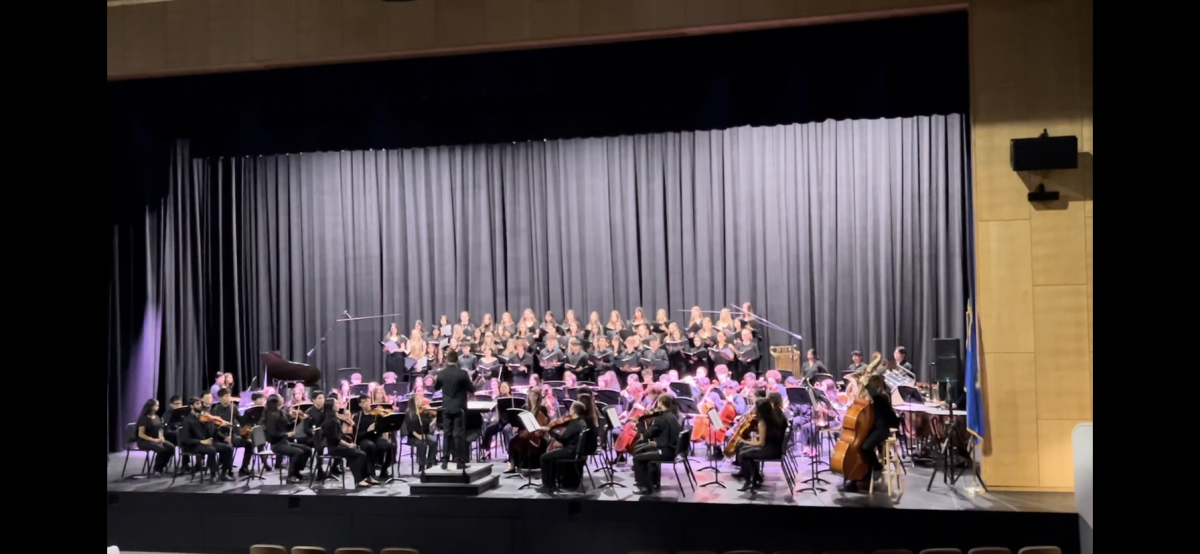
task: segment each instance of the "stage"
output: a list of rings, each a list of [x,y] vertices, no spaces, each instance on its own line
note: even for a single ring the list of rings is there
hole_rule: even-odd
[[[851,549],[1003,546],[1058,545],[1066,552],[1078,551],[1078,522],[1072,494],[995,492],[969,498],[962,482],[951,489],[938,474],[931,491],[925,491],[931,469],[911,468],[904,479],[905,493],[894,501],[885,494],[842,494],[831,484],[826,492],[789,494],[775,464],[767,469],[766,488],[755,495],[737,491],[741,483],[731,478],[723,464],[721,478],[728,488],[701,487],[682,496],[669,467],[664,468],[663,492],[650,498],[632,495],[632,473],[620,465],[614,479],[626,487],[591,489],[585,494],[540,495],[530,489],[519,490],[525,479],[503,475],[497,488],[471,498],[410,496],[408,484],[400,483],[357,491],[341,489],[338,480],[310,489],[306,485],[281,485],[275,472],[262,481],[193,485],[183,476],[171,487],[171,479],[119,480],[124,453],[112,454],[108,469],[108,543],[135,550],[242,554],[251,543],[325,546],[416,547],[424,554],[489,552],[530,554],[535,552],[622,553],[638,548],[727,550],[736,549]],[[128,464],[134,473],[141,468],[142,454],[134,451]],[[700,484],[713,480],[711,471],[696,472]],[[503,464],[495,464],[494,474],[504,471]],[[838,482],[837,476],[823,475],[829,482]],[[692,464],[697,470],[705,464],[696,459]],[[809,478],[806,465],[799,479]],[[418,478],[402,475],[414,484]]]

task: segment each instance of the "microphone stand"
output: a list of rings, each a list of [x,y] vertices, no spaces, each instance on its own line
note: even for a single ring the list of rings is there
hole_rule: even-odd
[[[388,314],[354,317],[347,310],[343,310],[341,317],[335,319],[327,329],[323,335],[319,338],[318,343],[307,351],[306,357],[311,358],[318,346],[325,343],[327,337],[338,323],[349,322],[373,319],[379,319],[389,317],[395,317],[402,314]]]
[[[801,343],[803,340],[802,336],[775,324],[763,317],[756,314],[751,314],[754,318],[756,320],[763,322],[766,326],[786,334],[794,340]],[[745,315],[745,313],[738,307],[734,304],[730,304],[732,311],[740,315]]]

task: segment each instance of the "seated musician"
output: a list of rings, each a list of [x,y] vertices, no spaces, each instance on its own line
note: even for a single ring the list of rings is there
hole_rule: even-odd
[[[889,388],[883,376],[879,375],[872,375],[869,379],[864,391],[870,398],[874,413],[874,426],[863,442],[861,448],[861,454],[864,460],[872,469],[869,479],[881,480],[883,467],[880,461],[877,450],[886,440],[890,435],[890,429],[899,427],[900,421],[892,406]],[[851,481],[847,481],[838,487],[841,492],[858,492],[862,490],[864,484]]]
[[[576,376],[573,372],[567,371],[563,373],[563,389],[570,389],[578,387],[578,380]]]
[[[349,440],[353,438],[343,433],[343,423],[337,415],[337,401],[331,398],[325,401],[322,410],[320,433],[325,446],[331,456],[343,458],[347,460],[355,482],[358,487],[363,488],[368,487],[374,484],[366,475],[367,455]]]
[[[621,413],[623,417],[627,416],[635,407],[642,404],[642,398],[644,394],[644,388],[636,375],[630,375],[627,379],[627,386],[621,393],[620,402]]]
[[[296,383],[286,405],[288,407],[294,406],[307,403],[308,401],[306,388],[303,383]]]
[[[234,449],[243,448],[243,462],[238,474],[244,477],[250,475],[250,467],[253,456],[253,443],[240,436],[237,431],[242,424],[241,418],[236,406],[232,401],[232,394],[230,389],[223,388],[218,391],[218,403],[209,409],[210,413],[233,425],[233,428],[218,430],[215,436],[219,439],[224,439],[228,435],[232,437],[226,442]]]
[[[201,402],[203,411],[207,412],[211,407],[214,400],[211,394],[205,391],[200,397]]]
[[[540,422],[550,422],[550,413],[545,404],[541,387],[533,387],[528,390],[525,404],[521,408],[531,413]],[[518,442],[524,445],[531,442],[529,436],[523,431],[510,440],[508,449],[509,465],[504,473],[509,474],[516,473],[518,470],[514,456],[514,451],[530,451],[527,446],[518,446]],[[540,459],[540,453],[544,451],[544,442],[540,445],[532,445],[532,449],[537,450],[539,458],[530,457],[520,462],[524,463],[527,461],[531,462],[535,459]]]
[[[175,445],[165,439],[163,419],[158,416],[159,402],[152,398],[145,402],[136,423],[136,442],[140,450],[156,453],[155,463],[152,469],[153,477],[161,477],[163,471],[174,455]]]
[[[437,458],[437,443],[434,433],[434,424],[436,416],[436,410],[431,410],[429,400],[421,396],[415,396],[409,401],[406,413],[405,427],[409,446],[414,449],[417,466],[417,471],[422,472],[436,464]]]
[[[746,397],[739,392],[739,387],[737,383],[733,381],[726,381],[721,384],[722,393],[726,402],[732,403],[737,415],[741,416],[745,414],[749,411],[751,405],[748,401]]]
[[[755,406],[758,427],[757,436],[746,442],[745,447],[739,450],[737,455],[742,469],[733,477],[746,479],[746,483],[739,491],[747,491],[760,488],[763,481],[760,460],[779,459],[782,454],[786,424],[782,411],[770,399],[760,399]]]
[[[601,390],[606,390],[621,391],[620,382],[615,372],[611,371],[607,371],[599,375],[597,383],[597,388]]]
[[[394,461],[395,446],[385,434],[381,434],[375,431],[377,416],[372,413],[372,400],[369,395],[359,398],[360,411],[355,415],[356,423],[356,443],[367,456],[367,472],[368,478],[374,478],[378,470],[379,480],[388,480],[390,469]]]
[[[288,483],[298,483],[302,481],[301,472],[306,466],[308,461],[312,454],[312,448],[292,442],[295,433],[286,415],[281,409],[282,403],[277,396],[272,396],[266,404],[262,422],[267,442],[276,454],[291,457],[289,468]]]
[[[864,361],[862,352],[858,350],[852,351],[852,364],[849,365],[847,369],[843,370],[842,374],[843,380],[854,374],[866,373],[867,365]]]
[[[171,395],[161,417],[164,422],[164,436],[166,440],[174,444],[179,444],[177,437],[177,433],[179,425],[171,425],[171,414],[176,410],[183,407],[183,401],[180,395]]]
[[[316,429],[320,428],[322,423],[323,410],[324,402],[326,398],[324,393],[317,391],[313,399],[313,404],[306,411],[307,416],[303,423],[306,427],[306,435],[311,437],[315,436]]]
[[[559,442],[563,446],[555,450],[547,452],[540,457],[542,484],[536,491],[542,494],[553,494],[558,488],[558,462],[568,460],[577,459],[581,445],[580,441],[595,435],[588,432],[589,426],[587,422],[587,408],[582,402],[576,401],[570,407],[570,419],[562,430],[542,428],[548,436]],[[584,455],[590,455],[594,449],[594,444],[588,451],[588,445],[582,445],[584,449]]]
[[[636,487],[634,494],[643,495],[649,494],[662,487],[658,475],[651,475],[651,463],[657,461],[670,461],[674,459],[679,446],[679,438],[682,428],[675,411],[676,407],[674,397],[662,393],[658,398],[653,422],[646,431],[645,437],[648,442],[636,452],[633,458],[633,465]]]
[[[486,426],[483,432],[481,443],[481,456],[483,460],[487,461],[492,445],[493,439],[499,434],[506,445],[511,439],[512,433],[510,424],[505,414],[498,414],[497,420]],[[498,400],[502,398],[512,398],[512,392],[511,387],[508,383],[500,382],[495,397]]]
[[[204,456],[207,460],[205,466],[215,481],[218,477],[222,481],[233,481],[232,473],[233,461],[233,446],[226,440],[215,439],[213,433],[215,427],[200,420],[204,412],[199,398],[192,398],[190,403],[192,410],[184,420],[183,425],[180,431],[182,448],[187,452]]]

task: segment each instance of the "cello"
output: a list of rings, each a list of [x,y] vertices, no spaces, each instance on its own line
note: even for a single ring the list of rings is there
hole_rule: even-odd
[[[614,444],[614,448],[617,453],[629,453],[638,435],[637,425],[646,408],[638,402],[631,410],[626,423],[620,434]]]
[[[870,399],[864,394],[867,388],[863,387],[854,402],[847,410],[843,420],[842,431],[830,460],[830,471],[852,481],[858,481],[867,477],[872,470],[862,457],[862,445],[874,427],[875,415]],[[876,352],[873,360],[864,373],[869,376],[883,358]]]

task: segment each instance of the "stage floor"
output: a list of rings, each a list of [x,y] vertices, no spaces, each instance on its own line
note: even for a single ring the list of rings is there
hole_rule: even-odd
[[[619,466],[614,480],[626,486],[592,489],[589,481],[587,494],[563,493],[555,497],[614,502],[654,501],[820,507],[894,508],[920,510],[1063,513],[1075,513],[1074,495],[1070,493],[995,492],[969,497],[965,490],[966,476],[954,487],[944,484],[940,473],[935,479],[931,491],[925,491],[932,469],[919,467],[909,468],[904,480],[904,494],[894,499],[877,491],[875,495],[839,493],[836,489],[839,477],[825,473],[821,477],[831,482],[822,493],[794,493],[790,496],[777,464],[768,464],[765,488],[756,494],[737,491],[742,483],[728,474],[734,469],[729,463],[722,463],[720,479],[728,488],[714,486],[698,487],[695,493],[685,484],[687,494],[682,496],[669,466],[663,468],[663,491],[649,498],[632,494],[633,476],[629,466]],[[107,472],[108,492],[157,492],[235,495],[264,495],[309,496],[330,495],[368,498],[409,496],[409,485],[400,482],[361,490],[342,490],[339,481],[329,481],[325,486],[279,485],[278,472],[269,473],[263,481],[192,484],[182,475],[172,487],[170,477],[155,479],[120,479],[125,453],[117,453],[110,456]],[[520,490],[527,480],[505,475],[500,480],[499,487],[482,494],[477,498],[521,499],[538,500],[552,497],[536,493],[532,488]],[[699,471],[707,462],[692,460],[700,485],[712,481],[712,471]],[[135,473],[142,467],[144,453],[131,452],[128,471]],[[504,463],[495,463],[493,469],[497,475],[505,469]],[[807,479],[810,475],[805,462],[799,480]],[[420,477],[403,474],[411,482],[417,482]],[[594,470],[597,484],[601,482],[602,473]]]

